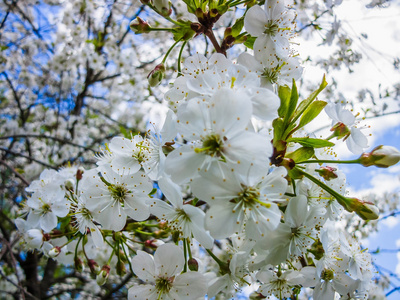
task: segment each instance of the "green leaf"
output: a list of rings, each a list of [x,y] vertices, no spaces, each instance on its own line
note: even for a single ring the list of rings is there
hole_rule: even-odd
[[[319,100],[318,100],[316,101],[315,101],[308,106],[301,117],[300,120],[299,124],[297,128],[301,128],[312,121],[313,119],[317,117],[322,110],[327,104],[327,102]]]
[[[237,19],[235,23],[232,27],[232,30],[231,35],[234,37],[238,36],[242,30],[244,26],[244,17],[240,17],[242,18]]]
[[[283,118],[287,116],[288,112],[289,105],[291,93],[291,89],[287,86],[279,86],[278,93],[278,95],[280,99],[281,104],[278,110],[278,113],[279,117]]]
[[[256,37],[253,37],[249,35],[247,35],[247,38],[245,42],[244,41],[244,45],[248,48],[253,49],[253,46],[256,39]]]
[[[123,135],[125,138],[130,139],[131,137],[130,131],[129,133],[128,131],[124,126],[120,125],[119,127],[120,131]]]
[[[313,156],[314,154],[314,149],[311,147],[302,147],[290,153],[287,153],[285,157],[293,159],[295,162],[307,160]]]
[[[303,175],[299,172],[297,168],[295,168],[288,171],[288,173],[289,177],[293,179],[299,179],[303,178]]]
[[[302,101],[299,105],[296,110],[292,122],[291,120],[292,123],[296,122],[299,117],[301,116],[311,103],[315,100],[318,95],[327,85],[327,83],[325,79],[325,74],[323,78],[323,79],[318,89],[311,94],[308,98]]]
[[[176,27],[172,29],[172,31],[174,38],[175,41],[184,40],[188,40],[192,38],[195,33],[196,32],[191,29],[191,22],[189,21],[181,21],[180,23],[180,27]]]
[[[284,129],[283,119],[279,118],[278,118],[274,120],[272,124],[273,125],[274,133],[274,143],[277,142],[282,139],[282,137]]]
[[[294,79],[293,79],[291,92],[290,99],[288,107],[287,115],[286,115],[284,120],[286,125],[289,122],[292,117],[293,114],[297,106],[299,95],[298,97],[297,87]]]
[[[302,138],[290,138],[286,141],[289,142],[298,143],[303,146],[305,147],[320,148],[327,147],[331,147],[335,145],[335,144],[329,141],[324,140],[306,137]]]

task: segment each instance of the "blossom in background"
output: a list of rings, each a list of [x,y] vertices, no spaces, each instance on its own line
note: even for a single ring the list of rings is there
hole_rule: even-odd
[[[325,111],[329,117],[333,120],[333,126],[331,130],[333,132],[332,137],[336,137],[339,139],[343,137],[346,141],[347,146],[349,150],[355,154],[361,154],[364,149],[368,147],[368,141],[366,137],[357,126],[354,115],[348,110],[344,108],[341,103],[330,103],[325,107]]]
[[[274,51],[270,50],[262,61],[257,60],[255,57],[246,52],[241,54],[238,58],[238,63],[242,65],[247,67],[250,71],[255,73],[259,76],[261,81],[260,86],[273,90],[275,84],[281,85],[285,85],[292,86],[292,79],[297,80],[301,77],[303,69],[300,65],[298,58],[292,57],[288,57],[284,59],[277,57]]]
[[[294,22],[295,18],[295,14],[293,10],[289,10],[285,5],[283,0],[272,0],[265,2],[264,8],[257,5],[251,7],[246,14],[244,21],[245,28],[248,33],[257,38],[254,44],[254,53],[257,59],[261,61],[265,51],[268,51],[268,45],[271,40],[274,43],[276,48],[276,52],[279,57],[286,57],[289,52],[289,40],[293,32],[295,24]]]

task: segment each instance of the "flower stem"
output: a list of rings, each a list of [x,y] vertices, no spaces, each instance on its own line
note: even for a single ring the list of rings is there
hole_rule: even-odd
[[[223,262],[217,257],[212,252],[211,250],[207,249],[205,249],[212,258],[216,261],[219,266],[221,270],[221,271],[225,272],[229,272],[229,269],[227,264]]]
[[[319,186],[330,194],[334,197],[335,197],[338,202],[347,210],[350,211],[354,211],[348,206],[350,205],[349,200],[325,184],[311,175],[304,171],[299,168],[296,167],[296,170],[310,180]]]
[[[188,41],[184,41],[179,52],[178,59],[178,76],[181,76],[181,59],[183,51],[184,48],[187,42]]]
[[[309,160],[298,162],[297,163],[297,164],[310,163],[332,163],[341,164],[339,163],[346,164],[360,164],[361,162],[360,158],[353,160]]]
[[[185,261],[183,272],[184,274],[185,272],[186,274],[188,265],[187,260],[187,248],[186,239],[184,239],[183,242],[184,257]]]
[[[180,38],[179,40],[174,43],[168,50],[163,59],[162,63],[164,64],[166,60],[170,53],[173,49],[181,40]]]

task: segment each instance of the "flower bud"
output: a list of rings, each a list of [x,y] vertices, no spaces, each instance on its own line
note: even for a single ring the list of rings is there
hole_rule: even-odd
[[[109,265],[104,265],[101,270],[98,274],[96,278],[97,284],[100,286],[104,285],[109,277],[110,267]]]
[[[136,21],[132,21],[130,24],[130,27],[132,31],[136,34],[147,33],[151,31],[151,26],[147,23],[149,22],[144,21],[139,17],[136,18],[138,23],[133,23]]]
[[[88,265],[90,269],[93,274],[97,274],[99,271],[99,266],[96,261],[92,260],[94,259],[89,259],[88,261]]]
[[[324,178],[324,179],[328,181],[332,179],[335,179],[339,176],[334,172],[338,169],[332,167],[326,166],[328,167],[321,167],[321,168],[316,170],[320,176]]]
[[[196,259],[192,258],[188,260],[188,266],[191,271],[198,271],[198,263]]]
[[[66,190],[71,191],[73,191],[75,184],[74,180],[70,179],[67,179],[64,183],[64,185],[66,189]]]
[[[84,268],[84,264],[82,260],[79,257],[75,257],[74,262],[75,269],[79,272],[83,272]]]
[[[361,164],[366,167],[374,165],[374,166],[382,168],[386,168],[393,165],[397,164],[400,160],[400,153],[395,147],[389,146],[380,145],[375,148],[369,153],[363,153],[360,158]]]
[[[153,5],[154,3],[154,6],[157,10],[163,16],[168,16],[172,13],[171,4],[169,0],[154,0]]]
[[[374,220],[379,218],[379,210],[373,203],[365,201],[355,198],[344,198],[344,204],[341,203],[344,208],[348,211],[350,212],[354,212],[360,216],[363,220]]]
[[[373,203],[369,202],[363,202],[363,205],[355,212],[364,220],[375,220],[379,218],[379,210]]]
[[[163,244],[165,243],[160,240],[156,239],[151,239],[153,240],[147,240],[145,241],[145,245],[146,247],[151,248],[155,250],[156,249]]]
[[[148,81],[151,87],[155,87],[155,86],[159,85],[164,77],[165,73],[165,67],[163,63],[162,63],[158,65],[149,73],[148,77],[147,75]]]
[[[127,272],[126,267],[122,260],[118,260],[116,267],[116,271],[119,276],[124,276]]]
[[[57,257],[61,252],[61,248],[57,246],[53,248],[49,251],[48,255],[52,258],[54,258]]]
[[[85,170],[83,167],[79,167],[76,174],[76,178],[78,181],[82,179],[82,176]]]

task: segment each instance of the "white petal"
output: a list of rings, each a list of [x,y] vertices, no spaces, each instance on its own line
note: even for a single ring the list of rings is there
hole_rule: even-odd
[[[300,227],[304,223],[306,219],[308,214],[307,205],[307,199],[305,196],[301,195],[299,196],[291,199],[288,204],[285,213],[285,223],[294,228]]]
[[[162,176],[158,181],[159,186],[161,190],[165,195],[168,200],[177,208],[181,208],[183,204],[183,201],[180,187],[176,184],[167,176]]]
[[[280,100],[278,96],[273,92],[267,89],[258,88],[256,94],[255,92],[251,98],[253,109],[253,114],[263,120],[268,120],[272,121],[274,119],[278,116],[278,109],[280,106]]]
[[[57,226],[57,218],[55,214],[51,212],[47,212],[46,214],[42,215],[42,217],[40,219],[40,224],[41,228],[46,232],[49,232]]]
[[[235,233],[240,231],[243,224],[244,219],[244,215],[241,208],[234,211],[235,203],[227,202],[223,201],[223,203],[217,203],[213,205],[209,209],[206,214],[206,229],[208,229],[213,237],[216,239],[226,238]]]
[[[181,248],[173,244],[164,244],[159,247],[156,251],[154,255],[154,259],[159,276],[163,276],[171,277],[176,275],[180,273],[183,269],[185,262],[184,256],[183,252]]]
[[[157,300],[158,298],[158,293],[155,287],[156,286],[148,285],[135,285],[128,290],[128,300],[140,300],[144,299],[149,300]]]
[[[191,145],[185,145],[178,148],[171,152],[167,157],[165,164],[165,172],[171,176],[172,180],[178,184],[184,183],[197,176],[199,169],[202,168],[204,163],[207,158],[205,154],[200,153],[196,153],[194,150],[195,146]]]
[[[256,37],[262,35],[265,30],[265,24],[269,21],[265,12],[260,6],[256,5],[255,5],[249,9],[246,14],[244,22],[244,25],[247,32]]]
[[[210,115],[213,131],[227,137],[228,139],[242,131],[246,128],[250,120],[252,112],[252,105],[248,97],[243,97],[244,95],[240,93],[235,93],[233,90],[224,88],[215,93],[210,101]]]
[[[183,209],[190,218],[192,224],[191,229],[194,237],[204,248],[211,249],[213,246],[214,240],[210,235],[205,229],[205,223],[204,225],[205,217],[205,213],[200,209],[191,205],[185,205],[184,204]]]
[[[155,263],[152,256],[144,251],[138,250],[137,255],[132,258],[132,268],[134,272],[139,278],[147,283],[150,282],[152,283],[155,282],[156,276],[156,268]]]
[[[333,283],[324,281],[321,283],[319,283],[315,286],[313,294],[313,299],[316,300],[334,300],[335,298],[335,292],[333,288],[332,284]]]
[[[172,289],[176,292],[180,300],[188,300],[197,299],[200,297],[204,297],[207,292],[207,283],[203,275],[197,272],[188,272],[180,275],[176,277],[175,281],[174,281]]]

